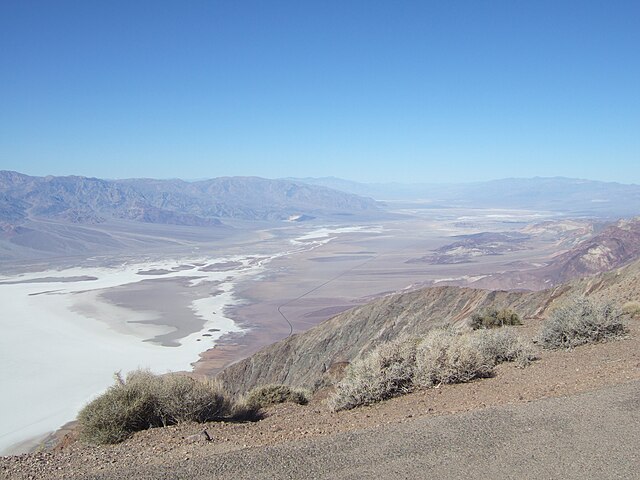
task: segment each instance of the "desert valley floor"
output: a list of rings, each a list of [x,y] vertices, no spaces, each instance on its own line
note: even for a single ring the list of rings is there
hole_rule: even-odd
[[[0,370],[0,380],[7,386],[1,407],[16,413],[0,430],[0,451],[14,453],[30,448],[50,432],[70,420],[86,401],[112,383],[112,373],[143,367],[158,372],[195,369],[198,373],[211,374],[277,340],[307,329],[344,310],[386,294],[439,284],[471,285],[494,275],[503,278],[511,272],[534,269],[593,232],[590,222],[566,219],[553,213],[518,210],[420,209],[397,209],[395,218],[373,222],[292,223],[266,224],[260,229],[237,228],[237,234],[222,238],[191,237],[178,246],[150,249],[144,253],[105,255],[2,263],[0,274],[0,296],[2,314],[11,324],[0,340],[3,352],[10,352]],[[55,386],[57,398],[46,395]]]

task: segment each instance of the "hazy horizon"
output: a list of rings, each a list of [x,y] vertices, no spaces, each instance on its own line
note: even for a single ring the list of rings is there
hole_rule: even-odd
[[[613,183],[623,185],[638,185],[638,182],[624,181],[610,181],[593,178],[572,177],[559,175],[553,176],[536,175],[527,177],[511,177],[489,178],[484,180],[451,181],[429,182],[410,181],[404,182],[390,180],[388,181],[377,181],[367,182],[352,178],[345,178],[332,175],[313,177],[309,176],[305,177],[296,177],[292,176],[280,177],[268,177],[250,174],[246,175],[226,175],[197,178],[169,177],[157,177],[146,175],[135,177],[101,177],[90,175],[82,175],[74,173],[55,175],[49,173],[37,174],[32,174],[17,170],[4,170],[35,177],[59,176],[60,177],[75,177],[96,178],[102,180],[113,181],[136,180],[154,180],[167,181],[176,180],[190,183],[210,180],[218,178],[261,178],[271,180],[297,180],[301,181],[310,180],[332,180],[357,184],[376,186],[422,186],[437,185],[442,186],[451,185],[480,183],[513,180],[513,181],[532,180],[568,180],[586,182],[594,182]]]
[[[515,177],[574,177],[608,181],[640,183],[640,32],[637,28],[640,6],[635,2],[602,3],[592,2],[400,2],[392,3],[350,2],[187,2],[27,2],[10,0],[0,3],[0,105],[0,167],[33,175],[78,175],[102,178],[204,178],[253,175],[267,178],[335,176],[367,183],[456,183]]]

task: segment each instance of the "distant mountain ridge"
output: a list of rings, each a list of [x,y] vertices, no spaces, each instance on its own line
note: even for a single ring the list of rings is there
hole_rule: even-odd
[[[272,180],[255,177],[225,177],[199,181],[140,179],[108,180],[78,176],[57,176],[37,177],[10,171],[0,171],[0,261],[74,255],[91,255],[112,252],[146,252],[152,248],[178,248],[228,237],[249,228],[260,228],[258,222],[309,221],[315,219],[326,222],[367,221],[389,216],[374,200],[323,187],[283,180]]]
[[[467,207],[530,209],[564,212],[576,215],[591,215],[616,217],[633,216],[640,214],[640,185],[597,181],[560,177],[511,178],[480,182],[444,184],[359,183],[334,177],[321,178],[290,178],[292,180],[372,197],[381,200],[422,201],[434,205],[441,205]]]
[[[28,218],[56,219],[73,223],[99,223],[111,218],[151,223],[203,226],[217,226],[225,218],[249,220],[285,220],[292,215],[310,215],[343,214],[379,210],[374,200],[327,188],[283,180],[271,180],[255,177],[225,177],[202,181],[162,180],[144,179],[106,180],[77,176],[54,177],[35,177],[9,171],[0,171],[0,222],[14,224]]]

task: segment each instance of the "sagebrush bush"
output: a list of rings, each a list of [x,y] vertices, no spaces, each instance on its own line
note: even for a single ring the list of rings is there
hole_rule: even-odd
[[[416,362],[416,375],[415,380],[417,384],[427,387],[438,384],[465,383],[477,378],[490,376],[493,370],[494,362],[484,349],[480,347],[480,343],[473,341],[475,335],[468,333],[462,335],[451,329],[437,329],[428,333],[424,339],[417,345]]]
[[[389,342],[378,347],[362,358],[356,360],[347,367],[343,380],[339,382],[333,395],[328,398],[328,405],[334,410],[350,409],[360,405],[367,405],[410,392],[413,388],[416,350],[416,340],[412,338],[403,338]]]
[[[521,337],[512,329],[507,327],[496,330],[482,330],[475,332],[471,335],[471,341],[476,344],[477,348],[492,361],[494,365],[505,362],[513,362],[522,367],[529,365],[536,357],[535,351],[532,345]]]
[[[157,386],[150,382],[150,387],[155,389],[155,394],[157,398],[157,413],[163,426],[175,424],[187,421],[203,422],[213,420],[228,414],[231,410],[231,400],[223,393],[219,384],[211,380],[196,380],[186,375],[173,374],[162,377],[156,377]]]
[[[310,394],[307,390],[292,387],[285,385],[280,385],[270,384],[252,389],[247,395],[245,400],[248,405],[252,405],[258,408],[263,408],[272,405],[287,402],[295,403],[301,405],[305,405],[309,402]]]
[[[244,410],[238,409],[225,393],[217,382],[212,380],[197,380],[186,375],[172,374],[161,377],[145,370],[137,370],[128,374],[125,379],[117,375],[115,384],[104,393],[85,406],[78,414],[81,437],[88,442],[101,444],[121,442],[136,431],[175,424],[187,421],[203,422],[229,418],[239,418],[248,419],[257,412],[249,407]]]
[[[623,307],[623,311],[622,309],[623,314],[629,315],[631,317],[640,317],[640,302],[634,301],[629,301],[631,302],[627,302]]]
[[[501,309],[491,308],[473,314],[471,318],[470,325],[474,330],[484,328],[496,328],[506,326],[522,325],[522,323],[518,314],[510,309]]]
[[[592,299],[587,297],[574,297],[551,312],[549,317],[545,322],[538,336],[538,342],[545,348],[551,349],[576,347],[583,344],[599,342],[619,337],[625,334],[626,328],[622,321],[622,312],[611,303]]]
[[[134,380],[130,383],[119,381],[105,392],[87,405],[79,412],[78,416],[81,438],[92,443],[102,444],[119,442],[127,438],[132,432],[148,428],[152,426],[155,410],[154,402],[149,391],[139,382]]]
[[[504,362],[516,362],[521,366],[527,366],[535,357],[533,348],[511,329],[489,330],[481,330],[464,333],[460,333],[451,328],[439,328],[431,331],[425,337],[396,340],[380,346],[365,356],[356,360],[347,367],[343,380],[338,383],[334,392],[329,398],[328,403],[333,410],[341,410],[374,403],[410,392],[416,388],[423,388],[441,384],[468,382],[474,379],[490,376],[496,364]]]

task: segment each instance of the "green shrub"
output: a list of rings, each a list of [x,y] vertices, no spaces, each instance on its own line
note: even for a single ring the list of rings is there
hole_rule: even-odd
[[[413,381],[415,366],[416,344],[415,339],[405,339],[391,341],[378,347],[362,358],[356,360],[347,367],[343,380],[339,382],[333,395],[329,397],[328,402],[331,409],[336,410],[350,409],[362,405],[367,405],[410,392],[413,388]]]
[[[287,402],[291,402],[301,405],[306,405],[309,401],[310,393],[305,390],[284,385],[275,385],[271,384],[255,388],[248,393],[245,400],[248,405],[252,405],[258,408],[261,408],[276,404]]]
[[[553,310],[548,319],[544,324],[538,336],[538,342],[545,348],[551,349],[562,348],[572,348],[583,344],[599,342],[620,337],[626,333],[626,329],[622,321],[622,312],[611,303],[598,301],[585,297],[574,297],[566,303]]]
[[[471,318],[471,327],[475,330],[483,328],[496,328],[506,326],[522,325],[522,323],[518,314],[510,309],[502,309],[500,310],[493,308],[474,313]]]
[[[185,375],[174,374],[163,376],[159,376],[145,370],[137,370],[128,374],[125,380],[118,374],[114,385],[83,408],[78,415],[81,437],[88,442],[101,444],[119,442],[130,436],[133,432],[150,428],[165,426],[187,421],[203,422],[216,420],[237,418],[237,414],[241,413],[224,393],[217,382],[210,380],[197,380]],[[242,413],[248,417],[253,410],[248,409]]]

